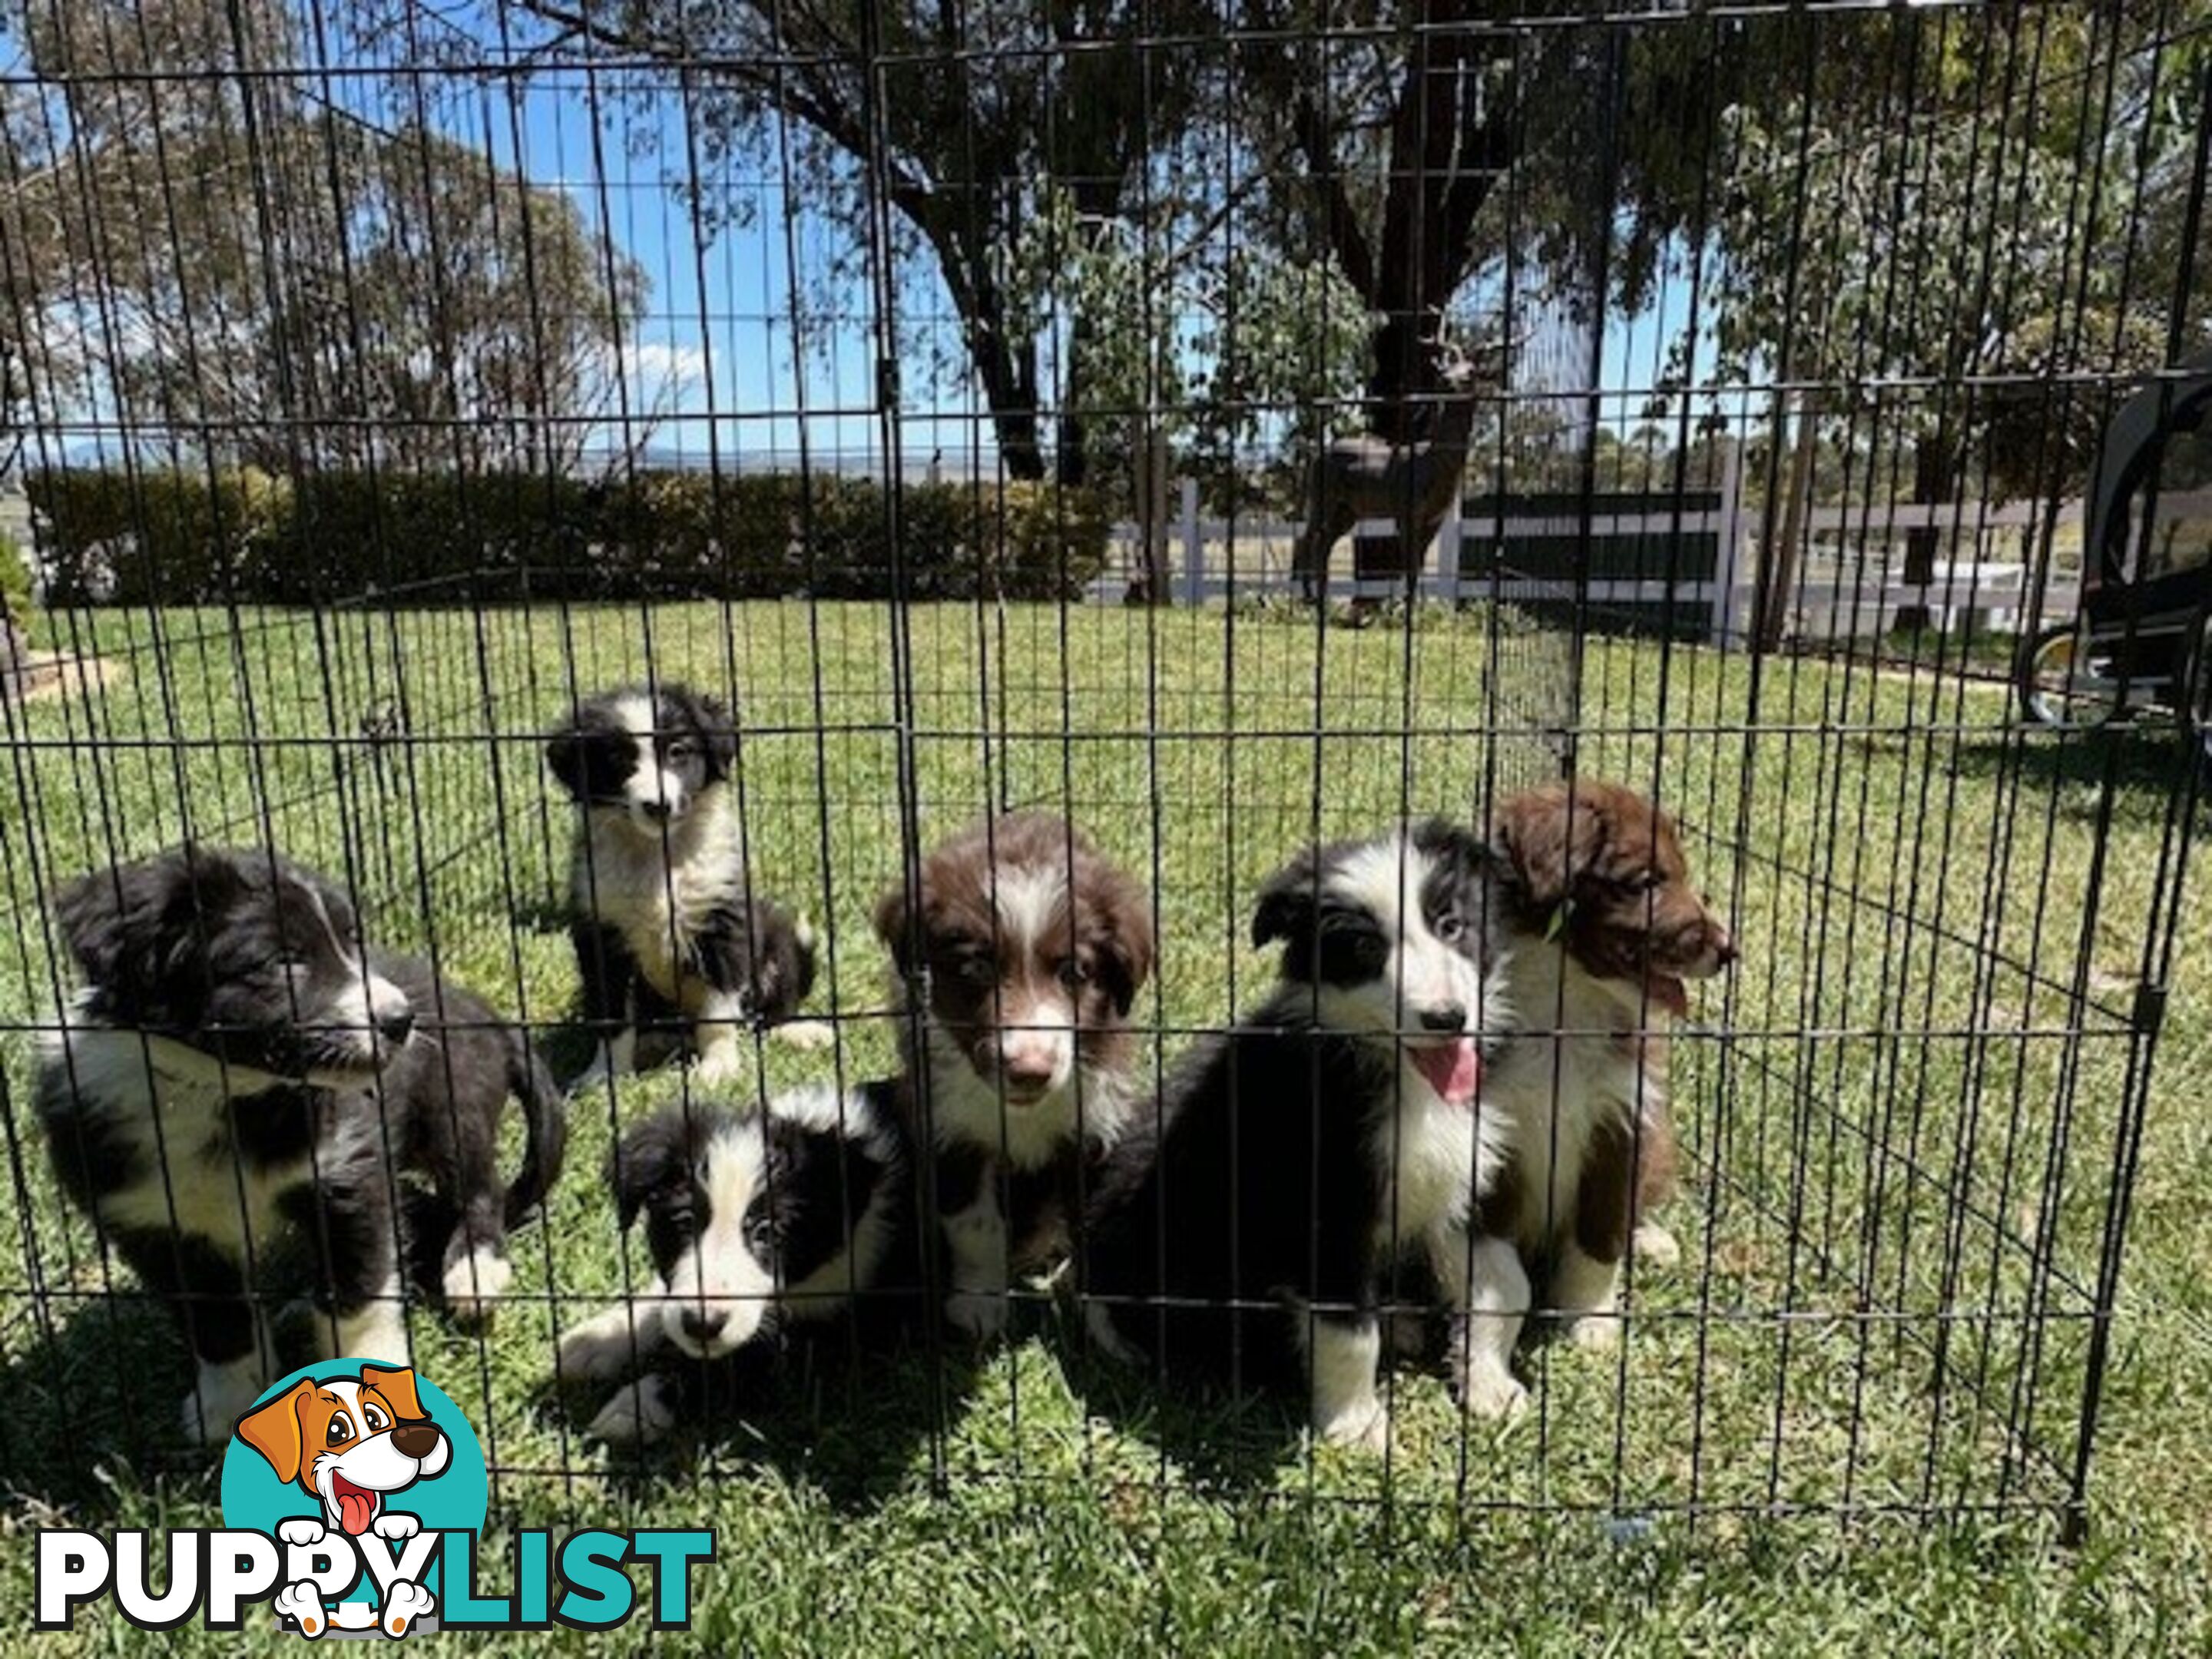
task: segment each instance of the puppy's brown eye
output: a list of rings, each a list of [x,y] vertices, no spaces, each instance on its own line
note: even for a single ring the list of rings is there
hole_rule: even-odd
[[[1438,918],[1434,926],[1434,931],[1439,939],[1448,943],[1457,941],[1465,933],[1465,922],[1456,912],[1447,912]]]
[[[1064,986],[1072,989],[1079,988],[1091,979],[1091,971],[1083,963],[1074,957],[1062,959],[1057,969],[1057,976]]]
[[[350,1441],[355,1436],[350,1418],[343,1411],[333,1414],[329,1422],[326,1431],[326,1443],[334,1446]]]
[[[957,971],[960,978],[971,985],[986,987],[996,979],[996,965],[988,957],[969,956],[962,958],[957,964]]]

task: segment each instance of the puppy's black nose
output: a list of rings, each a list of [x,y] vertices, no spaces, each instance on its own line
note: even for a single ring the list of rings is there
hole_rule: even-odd
[[[726,1322],[727,1315],[721,1311],[687,1307],[679,1316],[680,1328],[686,1336],[701,1344],[708,1343],[718,1336]]]
[[[1739,951],[1731,936],[1723,933],[1716,946],[1716,958],[1721,967],[1725,968],[1731,965],[1739,959]]]
[[[1455,1002],[1432,1006],[1421,1010],[1418,1017],[1420,1026],[1427,1031],[1457,1033],[1465,1029],[1466,1010],[1462,1004]]]
[[[397,1425],[391,1432],[392,1445],[402,1455],[418,1461],[427,1458],[436,1448],[441,1437],[441,1431],[433,1425],[426,1422],[410,1422]]]
[[[667,820],[671,814],[671,808],[666,801],[659,799],[644,801],[641,806],[641,810],[646,817],[657,822]]]
[[[383,1039],[395,1047],[404,1044],[411,1035],[415,1023],[413,1012],[408,1012],[381,1018],[377,1023],[378,1032]]]

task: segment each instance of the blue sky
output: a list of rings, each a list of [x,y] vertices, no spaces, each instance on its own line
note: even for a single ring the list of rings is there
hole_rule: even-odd
[[[418,118],[486,155],[490,163],[568,196],[590,227],[647,273],[650,298],[623,343],[623,401],[602,434],[607,446],[647,447],[655,456],[744,465],[791,465],[804,436],[815,459],[876,458],[883,436],[873,405],[874,310],[866,259],[819,203],[788,202],[779,177],[741,178],[724,161],[713,193],[745,210],[714,226],[703,248],[694,241],[700,219],[669,183],[684,176],[690,131],[679,85],[659,70],[649,97],[624,98],[618,82],[573,60],[521,75],[452,73],[401,75],[389,60],[361,56],[300,83],[307,96],[327,96],[379,126]],[[941,449],[952,462],[991,442],[986,405],[974,386],[932,378],[925,362],[905,362],[901,440],[906,463],[919,467]],[[1614,387],[1647,384],[1661,362],[1664,334],[1680,325],[1662,299],[1649,315],[1607,320],[1604,382]],[[957,360],[957,331],[932,272],[903,272],[897,299],[906,337],[936,331],[939,356]],[[806,317],[803,350],[793,318],[793,272],[847,271],[823,315]],[[489,68],[500,57],[488,37],[466,40],[465,56]],[[1624,429],[1638,420],[1637,399],[1609,404],[1605,417]],[[821,282],[799,284],[809,306],[823,298]]]
[[[665,82],[644,109],[577,70],[567,70],[524,82],[511,113],[507,82],[485,83],[463,118],[504,163],[518,161],[509,128],[520,119],[521,169],[536,181],[557,185],[651,276],[652,297],[630,343],[633,433],[652,422],[652,449],[703,459],[713,432],[725,463],[787,459],[799,442],[802,400],[809,441],[819,450],[875,453],[882,441],[872,404],[872,315],[865,263],[824,214],[802,202],[790,227],[780,179],[725,177],[725,185],[752,210],[745,221],[718,228],[703,251],[694,246],[694,216],[665,182],[686,172],[685,109]],[[912,364],[906,369],[902,444],[909,465],[990,441],[983,403],[974,389],[934,384]],[[1680,289],[1664,287],[1653,307],[1642,315],[1607,317],[1603,383],[1613,388],[1646,386],[1660,369],[1667,338],[1683,325]],[[798,351],[790,310],[792,269],[818,270],[842,258],[855,268],[832,315],[806,320],[810,351]],[[898,300],[906,319],[945,327],[946,306],[933,279],[917,276],[903,283]],[[1605,418],[1625,431],[1639,419],[1639,397],[1609,400]]]

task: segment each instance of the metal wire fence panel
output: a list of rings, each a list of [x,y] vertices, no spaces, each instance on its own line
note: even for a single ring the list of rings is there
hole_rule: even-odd
[[[2202,761],[2206,369],[2212,11],[2195,3],[2041,7],[920,6],[419,4],[413,0],[37,0],[0,9],[0,411],[38,593],[24,696],[0,702],[0,1116],[15,1219],[0,1274],[0,1480],[26,1504],[112,1514],[152,1492],[211,1511],[214,1483],[175,1407],[210,1387],[204,1304],[262,1304],[270,1376],[340,1319],[331,1265],[279,1290],[194,1279],[176,1243],[246,1188],[202,1146],[125,1170],[175,1221],[151,1247],[82,1196],[56,1126],[91,1085],[55,1059],[102,964],[67,939],[69,884],[176,847],[276,848],[348,896],[367,937],[481,996],[566,1091],[567,1174],[502,1246],[514,1273],[489,1321],[459,1319],[450,1259],[395,1279],[410,1357],[476,1423],[508,1524],[678,1509],[739,1534],[795,1489],[878,1504],[986,1481],[1011,1492],[1692,1517],[2083,1516]],[[1081,1264],[1103,1173],[1158,1125],[1163,1078],[1261,1007],[1287,957],[1255,912],[1293,855],[1437,814],[1492,846],[1496,956],[1630,985],[1619,1029],[1569,1030],[1565,991],[1501,1004],[1482,1063],[1579,1042],[1516,1157],[1572,1162],[1587,1113],[1680,1141],[1681,1174],[1602,1296],[1569,1297],[1566,1231],[1529,1247],[1516,1422],[1450,1389],[1449,1285],[1408,1285],[1391,1259],[1346,1310],[1285,1283],[1255,1294],[1364,1325],[1392,1433],[1340,1452],[1297,1387],[1254,1399],[1115,1363]],[[866,1218],[840,1188],[848,1316],[809,1317],[793,1269],[741,1375],[654,1343],[682,1267],[620,1213],[623,1136],[658,1113],[758,1124],[798,1091],[913,1069],[899,1273],[852,1255]],[[1011,989],[949,1029],[927,857],[979,819],[1036,809],[1127,874],[1152,948],[1101,1002],[1085,957],[1062,990],[1115,1028],[1111,1063],[1080,1069],[1130,1120],[1067,1162],[1040,1251],[1005,1243],[1018,1202]],[[1619,782],[1663,807],[1735,960],[1687,991],[1657,966],[1650,909],[1630,946],[1585,934],[1613,887],[1516,911],[1505,803],[1560,776]],[[672,687],[729,711],[714,792],[741,871],[709,895],[720,945],[687,939],[678,823],[636,878],[574,851],[630,781],[548,770],[548,741],[590,700],[668,776]],[[162,912],[155,1015],[97,1017],[198,1056],[227,1052],[214,923],[190,897]],[[613,1316],[686,1411],[667,1432],[696,1462],[608,1442],[609,1376],[556,1376],[563,1339]],[[594,1008],[577,908],[621,884],[670,934],[666,981]],[[813,982],[795,1011],[726,995],[703,955],[777,927],[763,898],[814,942]],[[437,1152],[394,1151],[374,1177],[409,1218],[452,1183]],[[1242,1135],[1322,1146],[1316,1098],[1248,1103]],[[601,1048],[653,1023],[700,1055],[603,1076]],[[451,1054],[481,1020],[439,1000],[401,1042]],[[989,1098],[972,1189],[936,1131]],[[979,1291],[961,1268],[975,1218],[1012,1255]],[[2057,676],[2111,719],[2039,724]],[[828,1024],[827,1048],[784,1042],[770,1011]],[[2144,386],[2166,388],[2164,425],[2113,419]],[[1479,1234],[1493,1169],[1446,1208]],[[356,1079],[344,1099],[389,1126],[382,1088]]]

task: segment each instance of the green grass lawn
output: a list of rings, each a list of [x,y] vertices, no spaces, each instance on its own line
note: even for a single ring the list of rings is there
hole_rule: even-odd
[[[720,1540],[695,1642],[764,1650],[1384,1649],[1502,1641],[1524,1651],[1828,1651],[1913,1636],[1951,1650],[2193,1651],[2212,1645],[2206,1400],[2212,1395],[2207,1129],[2197,1079],[2212,1055],[2207,919],[2187,908],[2148,1114],[2082,1549],[2057,1548],[2129,1072],[2140,1047],[2127,1018],[2165,866],[2171,744],[2008,735],[2002,696],[1918,672],[1850,667],[1595,641],[1583,661],[1580,766],[1661,790],[1745,947],[1733,978],[1705,989],[1674,1061],[1693,1179],[1669,1220],[1686,1247],[1681,1267],[1641,1277],[1619,1356],[1537,1346],[1526,1364],[1540,1409],[1503,1431],[1460,1421],[1436,1376],[1399,1371],[1389,1462],[1308,1451],[1279,1416],[1153,1402],[1092,1364],[1044,1297],[1021,1310],[1019,1340],[980,1362],[824,1367],[691,1453],[617,1461],[575,1435],[591,1405],[548,1395],[552,1332],[648,1270],[620,1246],[599,1169],[613,1127],[681,1091],[669,1073],[574,1103],[569,1171],[544,1224],[517,1237],[518,1299],[482,1340],[416,1316],[417,1364],[470,1411],[494,1466],[495,1511],[526,1524],[713,1525]],[[56,1204],[27,1109],[27,1023],[52,1010],[55,972],[35,893],[58,876],[184,835],[280,843],[358,886],[379,939],[421,951],[541,1031],[558,1070],[576,1066],[573,965],[556,904],[568,825],[544,786],[538,736],[573,690],[656,671],[741,693],[744,796],[759,880],[828,925],[818,1011],[841,1022],[836,1058],[761,1048],[762,1086],[886,1070],[892,1039],[870,907],[899,871],[902,720],[924,835],[945,833],[991,803],[1057,806],[1155,886],[1164,949],[1140,1015],[1165,1056],[1266,982],[1244,933],[1255,886],[1304,837],[1367,830],[1413,810],[1474,814],[1490,790],[1541,775],[1548,751],[1527,723],[1563,656],[1559,641],[1468,625],[1338,632],[1209,614],[935,607],[909,615],[906,681],[884,608],[783,606],[100,615],[38,641],[97,649],[128,671],[96,700],[33,708],[0,754],[0,1019],[9,1152],[28,1190],[0,1272],[2,1617],[26,1628],[34,1527],[210,1524],[212,1466],[171,1436],[188,1366],[158,1316],[108,1303],[91,1235]],[[137,1632],[94,1618],[85,1645],[136,1646]]]

